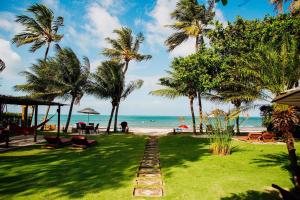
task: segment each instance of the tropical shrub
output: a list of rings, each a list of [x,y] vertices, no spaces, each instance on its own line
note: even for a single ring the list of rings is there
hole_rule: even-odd
[[[219,109],[217,109],[213,111],[212,112],[207,119],[207,122],[212,125],[212,130],[209,134],[210,146],[209,150],[214,154],[219,155],[224,155],[222,156],[228,155],[230,154],[233,147],[232,144],[232,137],[234,133],[232,127],[233,122],[232,117],[232,115],[225,112]]]

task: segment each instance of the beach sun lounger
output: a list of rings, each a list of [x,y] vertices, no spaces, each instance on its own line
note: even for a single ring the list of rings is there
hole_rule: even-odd
[[[73,147],[78,148],[84,149],[88,147],[96,144],[97,142],[94,140],[88,140],[85,136],[81,135],[75,135],[77,136],[73,136],[72,139]]]
[[[71,144],[71,139],[58,137],[54,136],[45,136],[44,138],[47,142],[47,144],[45,144],[45,147],[54,148],[64,147],[65,146]]]

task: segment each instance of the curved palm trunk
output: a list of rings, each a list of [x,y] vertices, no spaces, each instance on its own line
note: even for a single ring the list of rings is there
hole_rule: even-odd
[[[196,134],[196,130],[195,119],[194,109],[193,105],[194,97],[189,97],[190,106],[192,118],[193,130],[193,134]]]
[[[64,131],[64,133],[67,133],[70,122],[71,117],[74,103],[75,99],[75,97],[72,97],[72,98],[69,111],[68,116],[68,117]]]
[[[44,119],[43,123],[44,122],[47,120],[48,116],[51,106],[49,105],[47,108],[44,118]],[[42,132],[44,130],[44,126],[47,124],[44,124],[41,128]]]
[[[125,61],[125,67],[123,72],[124,74],[125,75],[128,69],[129,61]]]
[[[294,138],[292,133],[291,132],[287,132],[286,134],[285,132],[286,139],[286,143],[289,156],[289,158],[291,165],[291,169],[295,185],[295,186],[299,191],[300,189],[300,168],[297,163],[296,148],[295,150],[294,143]]]
[[[50,47],[50,42],[48,42],[47,45],[46,51],[44,57],[44,61],[46,61],[47,57]]]
[[[108,123],[108,125],[106,131],[109,135],[110,129],[110,128],[113,116],[115,110],[115,106],[112,102],[112,108],[110,116]]]
[[[240,120],[239,113],[236,119],[236,126],[237,134],[240,134],[240,129],[239,118]],[[241,101],[239,100],[237,100],[234,102],[233,103],[236,108],[238,112],[240,111]]]
[[[118,117],[119,103],[118,104],[116,107],[114,121],[114,132],[118,132],[117,127],[118,121]]]
[[[202,105],[202,101],[200,92],[199,91],[197,95],[198,97],[199,112],[199,121],[200,129],[200,133],[203,133],[203,116]]]

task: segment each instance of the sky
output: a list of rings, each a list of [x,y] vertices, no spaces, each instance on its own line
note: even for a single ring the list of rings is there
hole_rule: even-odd
[[[141,32],[145,35],[145,40],[140,49],[141,53],[153,55],[151,60],[137,63],[131,61],[127,75],[127,80],[143,79],[144,83],[142,88],[133,92],[126,100],[121,103],[119,114],[124,115],[138,115],[185,116],[190,115],[188,99],[184,97],[172,100],[161,97],[148,95],[150,91],[161,88],[157,83],[159,78],[165,76],[173,58],[179,56],[185,56],[194,52],[194,44],[190,39],[171,52],[167,52],[164,42],[173,31],[165,26],[173,22],[170,16],[176,5],[177,0],[43,0],[39,1],[31,0],[22,1],[18,0],[0,0],[0,58],[5,62],[7,67],[0,75],[0,94],[17,96],[26,94],[13,90],[14,85],[25,83],[25,79],[20,75],[21,71],[29,70],[30,66],[38,59],[43,57],[46,47],[41,48],[34,53],[29,52],[30,45],[25,45],[18,47],[11,43],[12,37],[23,30],[22,26],[14,21],[16,15],[27,14],[24,10],[34,3],[43,3],[53,10],[55,15],[64,17],[64,26],[58,31],[65,36],[59,44],[63,47],[71,47],[81,60],[84,55],[89,58],[91,65],[91,71],[95,71],[102,61],[107,59],[101,55],[102,48],[111,46],[105,41],[105,37],[115,37],[112,31],[121,27],[130,27],[135,34]],[[247,19],[261,19],[266,15],[275,15],[274,8],[267,0],[230,0],[227,5],[218,4],[215,9],[215,19],[226,25],[228,21],[234,21],[237,15]],[[99,99],[85,94],[79,105],[75,105],[73,113],[86,107],[91,107],[105,115],[110,113],[111,107],[110,101]],[[209,112],[214,109],[219,108],[227,110],[233,106],[229,104],[217,104],[204,100],[203,104],[204,112]],[[250,116],[259,116],[259,109],[249,111]],[[55,52],[52,45],[48,56],[53,56]],[[65,113],[69,112],[66,105],[61,112]],[[13,111],[18,109],[15,107],[8,107]],[[207,1],[197,0],[200,4]]]

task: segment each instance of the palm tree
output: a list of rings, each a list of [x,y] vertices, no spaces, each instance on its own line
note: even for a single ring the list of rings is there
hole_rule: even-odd
[[[150,92],[151,95],[167,97],[168,98],[173,99],[177,97],[186,96],[189,100],[191,113],[192,117],[193,133],[196,134],[196,127],[194,109],[193,103],[195,98],[196,98],[197,94],[196,90],[193,89],[193,87],[190,87],[181,81],[176,81],[176,79],[173,72],[169,72],[170,76],[165,78],[161,78],[160,81],[160,85],[164,86],[164,88],[162,89],[155,90]]]
[[[281,131],[285,139],[289,156],[289,157],[291,164],[291,169],[293,174],[293,178],[295,183],[296,188],[300,189],[300,169],[297,163],[297,161],[296,150],[294,144],[294,138],[292,132],[296,124],[297,126],[299,122],[297,111],[298,110],[293,107],[279,106],[277,105],[274,112],[273,113],[272,118],[274,126],[277,130]]]
[[[47,46],[46,51],[44,56],[44,60],[46,60],[50,46],[52,42],[58,42],[62,39],[63,35],[57,34],[59,27],[63,26],[63,17],[58,17],[54,20],[54,15],[52,10],[41,4],[34,4],[27,9],[27,12],[32,13],[33,17],[25,15],[20,15],[16,17],[16,22],[20,23],[26,27],[24,31],[14,36],[12,40],[18,47],[22,45],[27,44],[33,43],[30,49],[31,52],[34,52],[40,48],[45,45]]]
[[[71,99],[70,107],[66,124],[64,132],[67,132],[69,125],[71,117],[74,104],[78,104],[83,96],[87,87],[88,80],[90,68],[90,63],[88,58],[86,57],[83,58],[83,63],[81,63],[72,49],[68,48],[60,48],[57,44],[56,46],[57,52],[56,57],[50,60],[53,62],[52,68],[53,67],[56,73],[53,73],[53,77],[49,83],[57,92],[58,90],[59,97],[62,97],[64,99]]]
[[[271,46],[262,46],[256,49],[256,51],[250,53],[244,56],[243,63],[248,74],[250,74],[258,79],[261,83],[261,87],[269,91],[274,95],[278,95],[288,89],[290,89],[299,86],[300,72],[300,68],[298,64],[300,61],[298,46],[298,43],[295,39],[290,41],[286,41],[282,43],[280,49],[277,49]]]
[[[122,27],[121,29],[117,29],[112,32],[116,33],[118,35],[117,39],[107,38],[106,39],[107,42],[111,44],[112,48],[105,48],[102,52],[102,54],[110,58],[120,62],[124,62],[123,71],[124,75],[125,75],[128,69],[129,62],[133,60],[140,62],[144,60],[148,60],[152,58],[152,56],[150,55],[143,55],[139,53],[139,49],[141,44],[144,40],[144,37],[142,33],[138,34],[134,40],[134,38],[132,34],[132,30],[130,28]]]
[[[89,84],[88,91],[89,93],[101,98],[107,99],[111,99],[112,108],[106,132],[109,133],[112,120],[114,112],[115,112],[114,132],[117,132],[117,122],[118,108],[121,100],[125,99],[130,93],[136,89],[140,88],[144,82],[141,80],[133,81],[126,85],[125,84],[125,77],[122,69],[124,64],[114,61],[105,61],[98,67],[96,73],[91,74],[91,80]]]
[[[204,47],[204,42],[203,38],[205,33],[209,30],[208,26],[212,21],[214,17],[214,13],[213,11],[214,5],[214,1],[208,1],[209,5],[207,8],[203,4],[198,4],[197,0],[180,0],[177,4],[175,10],[171,13],[171,17],[177,21],[173,24],[167,26],[177,31],[171,35],[165,42],[165,44],[168,48],[169,51],[171,51],[188,39],[193,37],[195,40],[195,52],[198,52],[200,49],[200,47]],[[202,91],[198,91],[197,94],[199,107],[200,125],[200,130],[202,133],[202,120],[203,122],[202,115],[203,117],[202,110],[202,104],[201,99]]]
[[[127,72],[130,61],[134,60],[140,62],[144,60],[148,60],[152,58],[152,56],[150,55],[144,55],[139,53],[140,46],[144,40],[144,37],[142,33],[139,33],[134,39],[131,28],[123,27],[121,29],[117,29],[112,32],[116,33],[118,35],[116,39],[109,38],[106,38],[106,41],[111,44],[112,48],[105,48],[102,52],[102,54],[118,62],[122,62],[125,64],[122,66],[124,77],[126,73]],[[118,111],[119,107],[119,105],[117,105],[116,111]]]
[[[229,0],[215,0],[216,3],[221,1],[223,5],[227,5],[228,1]]]

